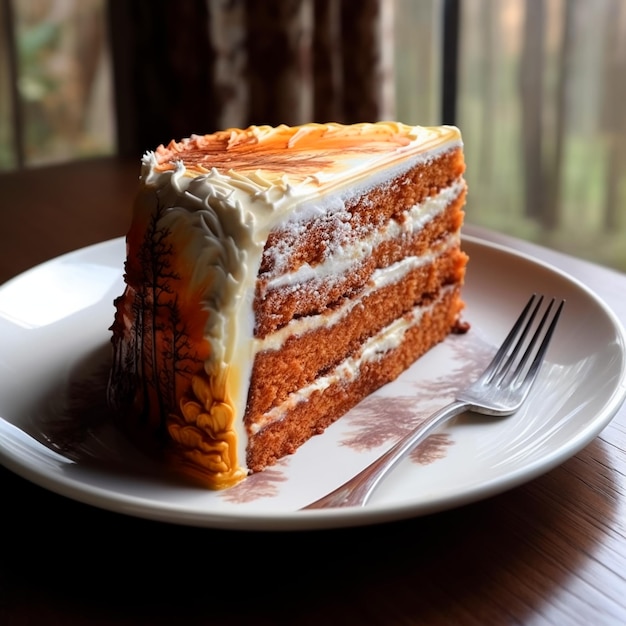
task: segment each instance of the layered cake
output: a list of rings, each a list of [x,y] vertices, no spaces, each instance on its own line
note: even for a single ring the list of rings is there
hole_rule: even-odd
[[[352,125],[326,124],[233,129],[171,143],[145,155],[127,243],[124,293],[115,301],[116,313],[112,329],[113,363],[109,384],[109,401],[126,429],[138,440],[162,452],[173,466],[211,488],[225,488],[287,456],[379,387],[395,378],[420,356],[460,326],[461,292],[467,259],[459,244],[466,190],[461,135],[455,127],[418,127],[379,122]]]

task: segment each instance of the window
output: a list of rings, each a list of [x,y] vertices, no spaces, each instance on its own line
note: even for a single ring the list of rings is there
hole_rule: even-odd
[[[377,0],[360,3],[348,1],[350,12],[365,6],[374,13],[377,6],[383,38],[380,83],[383,87],[381,115],[414,124],[432,125],[442,122],[443,92],[456,94],[453,120],[464,132],[469,190],[467,220],[626,271],[626,116],[622,104],[626,99],[626,1],[617,0]],[[116,139],[107,21],[109,0],[0,0],[0,141],[0,170],[113,153]],[[203,17],[220,15],[222,30],[238,18],[233,38],[243,49],[246,1],[198,0],[184,4],[186,12],[203,9]],[[150,37],[162,31],[164,16],[190,18],[168,4],[150,4],[149,0],[121,0],[110,5],[152,20]],[[458,17],[456,77],[443,79],[444,63],[444,17],[453,9]],[[339,15],[332,0],[302,0],[299,6],[308,21],[314,14]],[[206,97],[231,95],[244,73],[238,56],[229,78]],[[228,37],[210,42],[217,46],[228,44]],[[190,53],[188,47],[179,54],[184,63]],[[175,89],[163,84],[163,93],[175,93]],[[229,105],[229,124],[237,107]],[[163,83],[162,64],[155,77]],[[142,40],[135,49],[150,47]],[[310,36],[310,24],[302,31]]]
[[[111,73],[104,15],[105,0],[0,0],[0,120],[0,170],[20,166],[32,166],[113,152],[114,125],[111,92]]]
[[[463,129],[470,187],[468,220],[626,271],[626,115],[623,104],[626,93],[626,3],[621,0],[496,0],[461,0],[460,66],[457,124]]]

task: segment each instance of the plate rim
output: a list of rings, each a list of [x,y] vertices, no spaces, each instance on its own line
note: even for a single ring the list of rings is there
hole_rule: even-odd
[[[553,469],[591,443],[611,421],[626,399],[626,332],[622,323],[610,306],[591,288],[575,277],[555,266],[532,255],[474,235],[462,233],[462,242],[518,259],[547,271],[579,289],[600,308],[610,323],[620,344],[621,366],[613,392],[585,429],[580,429],[546,461],[543,457],[509,475],[506,480],[495,478],[478,484],[458,496],[433,498],[426,505],[410,500],[402,503],[386,504],[371,503],[367,507],[301,511],[260,512],[243,510],[236,513],[220,511],[198,512],[170,502],[160,502],[86,484],[78,479],[46,474],[31,464],[20,459],[0,446],[0,463],[19,476],[54,493],[91,506],[126,515],[163,522],[190,526],[236,530],[272,531],[328,529],[369,525],[427,515],[463,506],[508,491]],[[9,285],[48,266],[77,255],[88,253],[97,253],[97,249],[122,244],[125,237],[117,237],[83,247],[57,256],[26,270],[0,285],[0,292]]]

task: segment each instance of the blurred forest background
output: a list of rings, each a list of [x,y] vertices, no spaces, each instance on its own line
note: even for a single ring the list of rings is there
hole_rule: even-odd
[[[626,271],[626,2],[622,0],[460,0],[460,28],[458,46],[459,70],[455,121],[464,134],[470,193],[467,210],[467,221],[521,237]],[[107,0],[0,0],[0,171],[112,154],[117,150],[111,57],[108,43]],[[443,0],[380,0],[385,16],[385,42],[389,85],[383,117],[421,125],[441,124]]]

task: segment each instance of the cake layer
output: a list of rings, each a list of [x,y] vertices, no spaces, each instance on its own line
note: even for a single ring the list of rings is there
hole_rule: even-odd
[[[462,207],[465,201],[465,185],[461,182],[449,188],[453,193],[434,195],[432,202],[437,211],[420,211],[420,203],[400,213],[399,219],[393,219],[379,227],[376,231],[371,231],[349,252],[342,248],[327,259],[328,271],[319,271],[319,266],[311,269],[313,275],[310,279],[305,272],[299,280],[297,271],[288,283],[267,284],[260,276],[257,286],[254,305],[255,315],[255,336],[262,338],[285,325],[293,318],[317,314],[339,305],[342,298],[359,293],[367,283],[376,269],[393,263],[406,256],[420,256],[427,251],[431,242],[443,240],[451,233],[457,233],[463,220]],[[437,201],[440,195],[444,196],[445,202]],[[413,208],[417,209],[412,219],[411,212]],[[422,203],[428,208],[430,203]]]
[[[394,329],[401,337],[396,345],[389,349],[381,340],[381,353],[376,350],[376,339],[372,339],[373,349],[361,363],[354,359],[338,366],[316,385],[311,386],[310,393],[305,389],[286,402],[278,411],[280,418],[271,417],[269,425],[250,437],[247,455],[247,465],[254,471],[259,471],[275,462],[282,456],[292,453],[313,435],[318,434],[369,394],[394,379],[419,357],[446,337],[457,324],[461,306],[459,286],[452,286],[442,292],[439,298],[427,306],[416,307],[413,313],[402,318],[402,330]]]
[[[439,252],[422,258],[409,256],[397,264],[400,277],[389,282],[382,280],[379,287],[374,280],[364,293],[353,299],[348,299],[330,313],[300,319],[286,326],[281,336],[287,338],[284,343],[258,353],[253,368],[246,417],[248,427],[255,425],[262,414],[286,399],[288,394],[305,386],[355,352],[363,342],[397,318],[402,316],[416,306],[424,306],[446,285],[459,282],[463,275],[466,257],[460,250],[457,237],[441,246]],[[312,327],[304,333],[299,329]]]
[[[293,216],[284,226],[277,227],[269,234],[262,257],[259,278],[261,284],[276,275],[292,273],[305,263],[314,266],[322,262],[327,255],[356,239],[366,238],[371,231],[379,229],[391,219],[400,220],[403,213],[428,198],[451,186],[460,179],[464,171],[463,151],[457,147],[437,154],[426,160],[418,159],[416,165],[379,185],[369,187],[365,185],[360,193],[349,190],[338,196],[336,204],[329,199],[318,204],[321,208],[302,209],[300,221]]]

